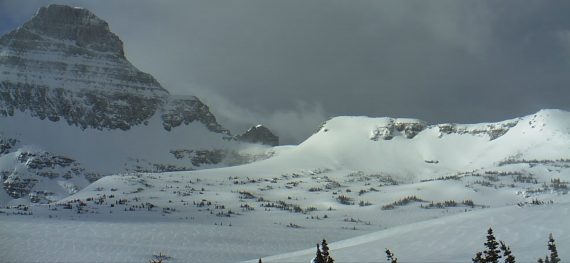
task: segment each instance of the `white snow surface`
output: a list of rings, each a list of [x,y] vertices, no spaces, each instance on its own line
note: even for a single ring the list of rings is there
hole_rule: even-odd
[[[335,262],[385,262],[384,248],[390,248],[402,262],[469,262],[476,252],[482,250],[487,228],[492,227],[498,239],[505,241],[512,249],[519,262],[534,262],[547,254],[546,245],[548,234],[552,233],[557,241],[559,253],[564,262],[570,261],[570,226],[566,219],[570,212],[570,199],[567,194],[570,177],[570,113],[557,110],[544,110],[532,115],[502,122],[465,125],[429,125],[414,119],[339,117],[327,121],[320,130],[300,145],[276,147],[273,158],[245,165],[186,172],[124,174],[104,177],[69,197],[48,205],[10,206],[0,209],[0,257],[11,262],[147,262],[160,252],[170,257],[164,262],[239,262],[263,258],[264,262],[309,262],[314,255],[314,245],[324,238],[328,239]],[[423,127],[416,135],[410,136],[413,127]]]

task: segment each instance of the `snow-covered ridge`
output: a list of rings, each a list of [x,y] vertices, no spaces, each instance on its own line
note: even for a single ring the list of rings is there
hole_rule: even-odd
[[[418,119],[404,118],[393,118],[387,117],[377,118],[363,117],[342,116],[335,117],[323,124],[320,131],[325,132],[338,125],[350,125],[355,126],[372,124],[373,126],[370,130],[370,139],[374,141],[383,140],[390,140],[397,136],[404,137],[408,139],[412,139],[421,132],[425,130],[429,130],[438,129],[440,137],[451,134],[480,134],[489,136],[490,139],[493,140],[505,134],[510,128],[514,127],[518,123],[519,119],[515,119],[494,123],[468,124],[442,123],[444,124],[429,125],[424,121]],[[359,123],[359,119],[365,120]]]
[[[397,175],[403,178],[427,179],[436,174],[473,170],[496,165],[502,161],[513,158],[524,159],[557,159],[570,157],[570,113],[559,110],[541,110],[535,114],[524,117],[493,123],[467,124],[442,124],[428,125],[421,120],[411,119],[356,117],[335,117],[324,123],[320,130],[293,150],[294,154],[283,158],[298,160],[309,159],[333,169],[340,167],[373,172],[380,172]],[[267,160],[272,163],[277,160]]]
[[[82,222],[146,222],[150,224],[167,222],[182,229],[193,228],[179,235],[151,232],[149,236],[162,235],[166,237],[160,244],[140,244],[140,235],[130,235],[136,224],[125,223],[124,239],[116,243],[132,243],[135,251],[119,251],[117,256],[107,261],[140,261],[150,256],[149,247],[158,249],[173,257],[173,262],[184,262],[190,259],[206,262],[232,262],[263,257],[264,262],[308,262],[314,253],[314,242],[325,238],[331,242],[332,254],[337,260],[349,262],[380,261],[385,257],[381,250],[371,254],[366,250],[388,247],[405,261],[464,261],[470,259],[482,244],[485,230],[491,225],[512,248],[518,260],[529,261],[545,252],[544,240],[551,231],[567,252],[570,240],[563,216],[568,214],[570,176],[570,113],[556,110],[544,110],[532,115],[497,123],[455,124],[456,132],[440,133],[440,125],[428,125],[410,139],[395,127],[392,139],[370,140],[371,131],[394,122],[415,126],[420,121],[383,118],[351,117],[333,118],[317,133],[298,146],[276,147],[272,158],[240,166],[166,173],[136,173],[106,176],[68,197],[48,205],[21,206],[4,209],[6,214],[31,213],[40,221],[58,217]],[[207,250],[229,236],[232,242],[223,246],[229,255],[220,254],[220,249]],[[486,131],[507,127],[501,136],[493,138]],[[99,255],[84,256],[82,249],[75,260],[86,262]],[[175,151],[175,155],[185,159],[189,151]],[[52,244],[42,244],[42,251],[54,250]],[[70,256],[57,254],[49,258],[61,260]],[[439,251],[440,243],[447,247],[445,256]],[[365,235],[339,242],[332,242],[360,235]],[[307,248],[311,250],[281,254]],[[181,250],[175,246],[183,242]],[[21,238],[17,244],[26,244]],[[100,248],[109,252],[113,248]],[[194,229],[211,229],[206,232]],[[371,255],[365,258],[354,255]]]

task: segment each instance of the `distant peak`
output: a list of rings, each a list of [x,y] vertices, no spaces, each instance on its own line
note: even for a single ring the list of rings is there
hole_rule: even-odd
[[[73,7],[65,5],[60,5],[52,4],[39,9],[32,19],[24,24],[23,28],[31,31],[37,34],[57,39],[74,41],[77,46],[91,49],[96,51],[117,53],[124,58],[123,43],[115,34],[110,31],[108,23],[98,17],[89,10],[79,7]]]
[[[279,145],[279,137],[274,134],[266,127],[260,124],[254,126],[249,129],[243,134],[237,136],[238,140],[251,143],[259,143],[272,146],[276,146]]]
[[[32,20],[37,19],[53,23],[62,24],[80,25],[87,26],[103,26],[108,28],[108,24],[103,20],[98,17],[88,10],[80,7],[74,7],[63,5],[52,4],[47,6],[41,7],[36,13]]]

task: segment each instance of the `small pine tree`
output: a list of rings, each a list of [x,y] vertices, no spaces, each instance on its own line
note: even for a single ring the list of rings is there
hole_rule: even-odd
[[[393,263],[397,263],[397,259],[393,253],[388,249],[386,249],[386,253],[388,262]]]
[[[510,247],[509,247],[502,241],[500,241],[500,249],[503,251],[504,263],[515,263],[515,258],[512,254]]]
[[[333,263],[334,261],[334,260],[330,255],[328,244],[326,240],[324,238],[321,243],[321,247],[323,259],[325,263]]]
[[[558,255],[557,250],[554,239],[552,233],[550,233],[549,236],[548,249],[551,253],[550,254],[550,263],[558,263],[561,261]]]
[[[262,263],[262,259],[260,258],[259,257],[258,263]]]
[[[483,262],[490,263],[498,263],[498,259],[501,258],[499,247],[499,243],[496,240],[495,236],[494,236],[492,228],[488,229],[487,241],[485,242],[485,246],[488,248],[483,252],[485,261]]]
[[[551,233],[549,235],[548,248],[549,252],[550,250],[550,256],[546,255],[544,259],[540,258],[536,261],[539,263],[559,263],[561,260],[558,255],[555,243],[555,241]]]
[[[503,255],[506,257],[505,260],[506,263],[515,263],[515,258],[512,254],[509,247],[504,244],[504,242],[501,242],[501,249],[499,249],[499,244],[494,236],[492,228],[489,228],[488,231],[487,240],[484,244],[487,249],[482,252],[477,252],[475,257],[471,259],[473,263],[499,263],[499,259],[502,258],[500,253],[503,249]]]

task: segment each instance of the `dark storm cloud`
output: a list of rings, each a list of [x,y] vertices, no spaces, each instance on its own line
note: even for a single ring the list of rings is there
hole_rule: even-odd
[[[290,143],[305,139],[327,117],[341,115],[416,117],[432,122],[470,122],[499,120],[528,114],[543,108],[570,109],[566,100],[570,95],[570,15],[570,1],[359,1],[280,1],[248,0],[237,1],[62,1],[75,5],[87,7],[109,22],[113,30],[124,40],[127,56],[136,66],[152,74],[172,93],[196,94],[208,104],[224,125],[238,132],[257,122],[265,123]],[[46,2],[2,0],[0,16],[21,23]],[[3,24],[0,32],[6,31]]]

